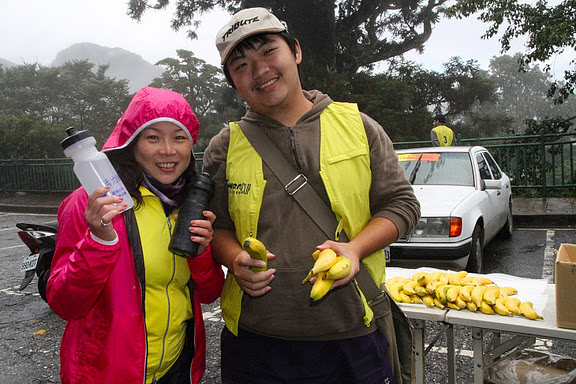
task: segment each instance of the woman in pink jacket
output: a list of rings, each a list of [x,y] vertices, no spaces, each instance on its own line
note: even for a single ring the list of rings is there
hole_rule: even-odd
[[[198,383],[204,374],[206,339],[200,304],[214,302],[220,295],[223,279],[222,267],[213,261],[209,243],[212,239],[214,214],[204,210],[205,220],[193,220],[190,224],[191,240],[198,243],[201,253],[195,258],[184,258],[167,251],[176,214],[184,196],[186,184],[196,175],[192,146],[198,135],[198,122],[190,106],[182,95],[168,90],[146,87],[137,92],[103,147],[136,203],[133,209],[126,210],[121,197],[106,194],[108,187],[98,188],[90,197],[81,186],[62,202],[58,215],[59,224],[56,248],[47,289],[48,303],[57,314],[67,321],[61,344],[61,378],[63,383],[120,383],[127,384],[156,383],[167,384]]]

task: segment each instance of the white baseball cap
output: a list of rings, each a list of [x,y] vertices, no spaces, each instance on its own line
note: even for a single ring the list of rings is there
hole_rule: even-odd
[[[216,36],[216,46],[219,52],[221,59],[221,65],[225,63],[229,55],[236,45],[246,38],[253,35],[261,33],[278,33],[286,30],[285,25],[274,15],[264,8],[256,7],[242,10],[236,13],[220,30]]]

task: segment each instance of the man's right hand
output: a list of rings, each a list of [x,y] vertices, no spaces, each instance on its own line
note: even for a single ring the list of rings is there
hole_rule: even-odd
[[[251,268],[254,267],[263,267],[267,264],[261,260],[252,259],[246,251],[240,250],[235,256],[232,262],[231,268],[229,270],[235,277],[237,282],[242,290],[249,295],[253,297],[262,296],[271,290],[270,283],[274,278],[276,270],[272,268],[262,272],[253,272]],[[275,255],[269,252],[267,253],[268,260],[274,259]]]

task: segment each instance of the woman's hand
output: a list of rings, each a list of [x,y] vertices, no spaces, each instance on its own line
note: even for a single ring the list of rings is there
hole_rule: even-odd
[[[112,220],[125,209],[127,208],[127,204],[122,203],[123,198],[118,196],[110,195],[102,196],[109,192],[110,186],[98,188],[90,195],[88,201],[84,216],[90,228],[90,231],[97,237],[106,241],[111,241],[115,240],[117,235],[112,225]]]
[[[212,226],[212,225],[215,220],[216,216],[212,211],[207,210],[203,212],[203,216],[206,217],[206,220],[192,220],[190,223],[189,231],[191,234],[191,241],[195,242],[199,244],[198,254],[203,253],[212,240],[214,232]]]

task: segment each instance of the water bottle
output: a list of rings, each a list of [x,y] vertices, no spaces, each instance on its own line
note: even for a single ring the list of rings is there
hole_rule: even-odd
[[[88,131],[84,130],[76,132],[72,126],[66,129],[67,136],[61,143],[66,156],[73,159],[74,163],[73,171],[89,196],[95,189],[106,186],[110,187],[109,194],[122,197],[124,204],[127,204],[127,209],[133,208],[134,203],[122,181],[106,155],[95,148],[96,140]]]
[[[191,220],[204,220],[207,218],[203,215],[203,211],[208,209],[210,201],[214,195],[215,191],[215,186],[214,182],[207,173],[203,173],[188,184],[186,196],[181,206],[171,239],[169,246],[169,251],[183,257],[192,258],[197,256],[199,244],[190,240],[191,235],[189,229]]]

